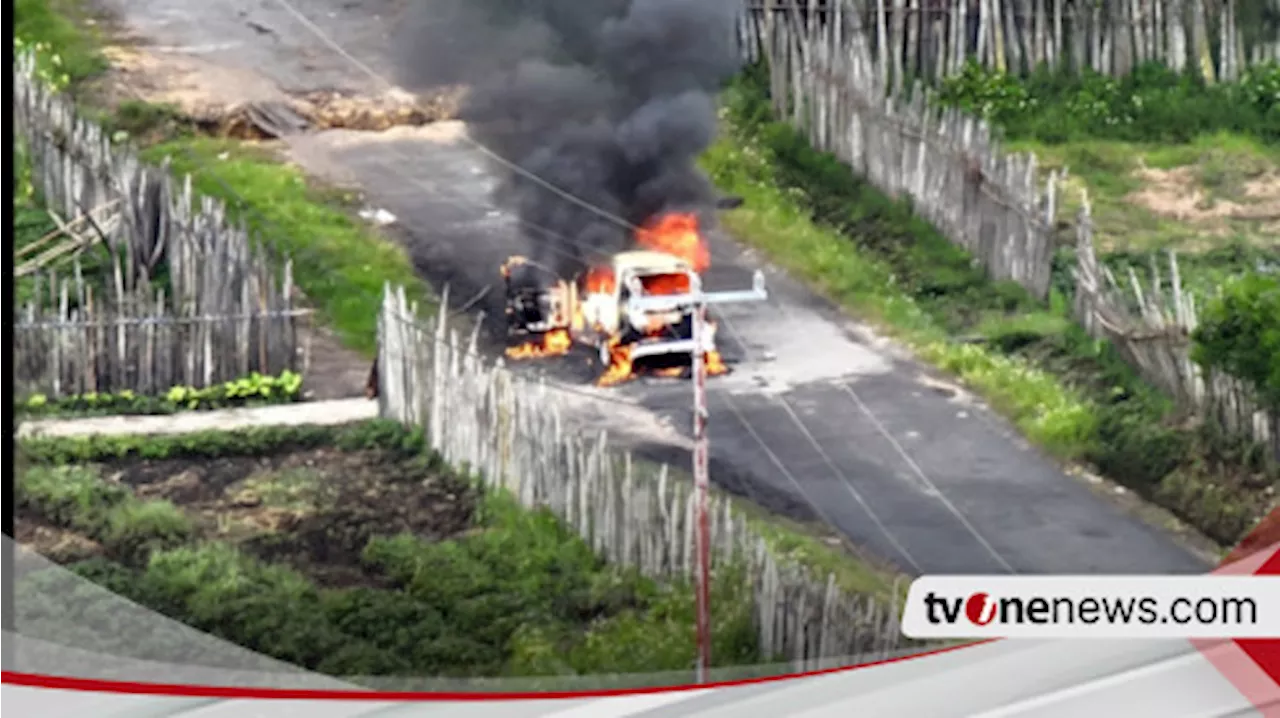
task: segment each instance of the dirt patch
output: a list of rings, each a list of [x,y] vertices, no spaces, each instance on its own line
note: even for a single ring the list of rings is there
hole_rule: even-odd
[[[59,563],[68,563],[103,555],[104,549],[99,543],[73,531],[51,525],[39,519],[27,516],[15,516],[14,537],[20,545],[40,555]]]
[[[405,458],[379,451],[346,452],[325,448],[257,457],[231,457],[199,461],[187,459],[131,460],[103,464],[102,477],[129,485],[141,500],[168,500],[182,509],[196,525],[198,538],[231,542],[265,560],[289,564],[328,586],[381,585],[382,578],[364,571],[359,558],[370,538],[408,533],[430,540],[445,539],[470,529],[476,497],[468,483],[439,475],[420,458]],[[58,545],[58,536],[35,533],[28,533],[46,546]]]
[[[243,139],[263,139],[294,131],[344,128],[365,131],[383,131],[396,126],[420,126],[455,117],[462,91],[451,90],[420,97],[396,91],[362,95],[333,91],[315,91],[290,95],[256,72],[229,67],[186,54],[161,52],[147,47],[123,46],[105,50],[112,67],[97,84],[94,92],[104,106],[117,107],[129,101],[169,106],[204,133]]]
[[[1127,195],[1127,200],[1147,209],[1159,217],[1195,224],[1207,231],[1224,233],[1230,230],[1229,220],[1263,223],[1263,231],[1280,227],[1280,171],[1273,169],[1256,170],[1244,176],[1215,175],[1206,177],[1207,169],[1197,166],[1184,166],[1170,169],[1139,168],[1133,175],[1143,183],[1142,188]]]

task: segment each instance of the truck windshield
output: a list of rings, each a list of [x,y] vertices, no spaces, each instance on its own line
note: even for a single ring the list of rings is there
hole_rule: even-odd
[[[645,276],[641,278],[641,284],[646,294],[651,295],[665,295],[687,293],[690,289],[690,280],[687,274],[679,273],[666,273]]]

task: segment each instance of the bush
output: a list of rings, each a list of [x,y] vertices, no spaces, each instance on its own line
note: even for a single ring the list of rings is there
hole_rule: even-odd
[[[936,93],[943,103],[977,114],[1003,129],[1007,137],[1056,143],[1085,138],[1184,143],[1198,135],[1223,131],[1248,134],[1269,142],[1280,139],[1280,63],[1268,63],[1249,68],[1238,82],[1207,85],[1194,74],[1181,75],[1158,63],[1145,64],[1121,79],[1089,71],[1079,75],[1070,71],[1052,72],[1042,69],[1025,78],[1002,73],[971,63],[959,73],[943,80]]]
[[[21,473],[15,487],[15,497],[19,510],[29,510],[55,524],[75,528],[91,535],[99,534],[104,530],[110,512],[134,498],[128,489],[120,485],[104,482],[92,468],[80,466],[34,466]]]
[[[364,422],[342,427],[318,426],[271,426],[232,431],[214,430],[177,435],[97,435],[66,437],[36,437],[23,439],[20,443],[20,450],[24,458],[37,463],[59,465],[118,460],[128,458],[162,459],[180,457],[214,458],[228,456],[261,455],[284,450],[331,445],[349,435],[365,431]]]
[[[486,529],[465,538],[433,544],[408,536],[372,540],[364,555],[367,563],[394,578],[409,594],[428,605],[450,631],[418,642],[412,650],[420,663],[429,664],[447,655],[451,666],[441,666],[455,676],[470,669],[473,675],[502,667],[509,674],[686,670],[695,656],[692,591],[688,585],[662,586],[631,571],[609,566],[547,511],[523,511],[507,496],[486,497]],[[714,660],[721,665],[751,662],[757,658],[751,603],[740,574],[726,573],[716,583]],[[461,649],[476,664],[469,666],[454,653]],[[438,653],[444,640],[450,653]]]
[[[203,388],[176,385],[160,396],[138,395],[128,389],[113,394],[94,392],[51,399],[43,394],[32,394],[14,408],[16,414],[35,417],[68,414],[142,415],[147,414],[169,414],[184,410],[208,410],[236,407],[291,403],[302,398],[302,380],[300,375],[290,371],[283,371],[279,377],[264,376],[255,372],[242,378]]]
[[[1200,315],[1200,324],[1194,334],[1193,358],[1203,366],[1233,375],[1251,384],[1266,407],[1280,414],[1280,273],[1257,272],[1244,275],[1226,284],[1220,294],[1203,308]]]
[[[143,561],[151,550],[178,545],[189,539],[193,532],[192,526],[183,513],[168,501],[139,501],[126,486],[103,480],[94,468],[85,466],[31,466],[20,473],[15,492],[20,510],[25,509],[55,524],[79,531],[102,544],[108,552],[125,562]]]

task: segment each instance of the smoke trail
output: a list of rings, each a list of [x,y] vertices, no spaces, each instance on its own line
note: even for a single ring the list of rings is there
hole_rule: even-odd
[[[665,211],[696,211],[707,216],[716,198],[712,185],[694,164],[699,154],[713,141],[716,129],[715,93],[740,67],[734,24],[741,0],[446,0],[416,4],[403,20],[398,46],[403,85],[419,90],[449,84],[464,84],[471,87],[460,113],[477,139],[538,177],[635,225]],[[530,256],[563,272],[577,272],[586,261],[632,246],[629,231],[517,174],[506,173],[496,197],[529,224],[555,233],[526,230]]]

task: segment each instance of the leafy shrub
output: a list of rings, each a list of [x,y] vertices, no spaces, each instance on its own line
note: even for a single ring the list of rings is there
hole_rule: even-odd
[[[1103,474],[1120,479],[1124,484],[1148,493],[1167,475],[1187,460],[1191,444],[1186,432],[1164,426],[1141,401],[1130,401],[1098,407],[1098,422],[1094,445],[1088,456]]]
[[[1080,75],[1069,71],[1052,72],[1043,68],[1025,78],[997,72],[971,62],[959,73],[943,80],[936,92],[941,102],[977,114],[1003,129],[1007,137],[1056,143],[1085,138],[1100,138],[1132,141],[1182,143],[1202,134],[1227,131],[1254,135],[1264,140],[1280,140],[1280,63],[1268,63],[1249,68],[1238,82],[1207,85],[1194,74],[1178,74],[1163,65],[1149,62],[1121,79],[1088,71]]]
[[[100,541],[114,554],[130,561],[144,557],[154,549],[175,547],[187,541],[193,534],[191,523],[181,510],[168,501],[158,500],[143,502],[133,500],[121,504],[106,514]]]
[[[103,480],[92,466],[30,466],[20,472],[15,492],[19,508],[28,510],[55,524],[80,531],[102,544],[106,550],[124,561],[142,560],[152,549],[176,546],[192,536],[192,527],[183,513],[168,501],[141,501],[125,486]]]
[[[16,413],[29,416],[43,416],[65,414],[106,414],[139,415],[169,414],[184,410],[211,410],[225,408],[297,402],[302,396],[302,377],[294,372],[284,370],[279,377],[264,376],[255,372],[245,377],[204,388],[175,386],[160,396],[140,396],[129,390],[112,393],[94,392],[51,399],[43,394],[33,394],[15,406]]]
[[[1255,272],[1244,275],[1226,284],[1219,295],[1202,309],[1198,328],[1194,334],[1193,358],[1203,366],[1231,374],[1251,384],[1257,391],[1264,404],[1276,412],[1280,412],[1280,273]]]
[[[450,644],[452,667],[443,667],[454,675],[504,666],[507,674],[686,670],[695,656],[692,591],[687,585],[662,586],[631,571],[608,566],[547,511],[523,511],[508,496],[486,496],[486,530],[461,539],[432,544],[407,535],[371,541],[364,560],[393,578],[410,594],[430,607],[450,632],[421,642],[412,650],[419,663],[435,662],[442,640]],[[716,582],[714,659],[719,665],[755,661],[756,642],[749,601],[740,575],[725,573]],[[476,663],[469,666],[456,656],[460,649]]]
[[[22,439],[20,449],[25,458],[36,463],[56,465],[116,460],[131,457],[158,459],[181,457],[213,458],[227,456],[261,455],[283,450],[330,445],[349,432],[360,431],[361,423],[341,427],[319,426],[271,426],[232,431],[214,430],[177,435],[97,435],[66,437],[37,437]]]
[[[21,473],[15,487],[15,497],[19,509],[30,510],[53,523],[74,528],[90,534],[97,534],[104,528],[110,511],[124,504],[133,498],[128,489],[120,485],[104,482],[92,468],[80,466],[34,466]]]

